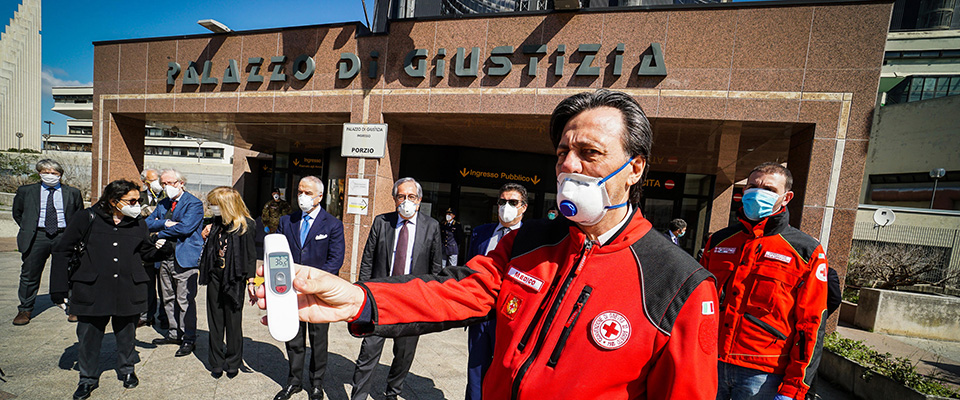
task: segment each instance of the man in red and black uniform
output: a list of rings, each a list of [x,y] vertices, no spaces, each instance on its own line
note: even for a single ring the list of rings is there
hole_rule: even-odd
[[[717,294],[713,277],[690,257],[655,230],[637,209],[653,137],[650,125],[636,101],[626,94],[603,89],[572,96],[559,103],[551,118],[550,134],[557,151],[558,207],[565,218],[525,222],[521,228],[504,236],[493,251],[433,275],[403,275],[352,285],[342,279],[306,268],[299,270],[294,286],[303,294],[300,301],[300,317],[311,322],[350,320],[350,331],[357,336],[375,335],[393,337],[431,332],[467,325],[495,316],[497,323],[493,360],[483,380],[484,399],[714,399],[716,391]]]
[[[742,200],[743,206],[739,212],[739,223],[719,231],[710,237],[700,263],[717,277],[720,301],[719,358],[719,377],[718,400],[761,399],[803,399],[811,384],[819,363],[825,330],[828,268],[824,252],[817,240],[788,225],[789,215],[786,206],[793,197],[792,176],[789,170],[776,163],[765,163],[755,168],[749,176]]]

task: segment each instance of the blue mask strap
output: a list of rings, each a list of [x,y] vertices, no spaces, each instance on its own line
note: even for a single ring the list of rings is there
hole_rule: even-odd
[[[621,171],[628,165],[633,161],[634,157],[632,157],[625,163],[615,171],[610,174],[602,179],[598,182],[598,185],[602,185],[604,183],[609,179],[616,175]]]
[[[604,208],[609,209],[615,209],[624,207],[628,205],[628,202],[626,202],[619,204],[606,207]]]

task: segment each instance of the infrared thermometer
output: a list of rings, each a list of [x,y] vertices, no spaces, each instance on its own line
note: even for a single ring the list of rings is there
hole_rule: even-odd
[[[264,243],[264,279],[266,298],[267,321],[271,336],[277,340],[285,342],[294,338],[299,330],[299,323],[297,294],[292,285],[295,275],[292,257],[286,237],[282,234],[270,234],[265,236]]]

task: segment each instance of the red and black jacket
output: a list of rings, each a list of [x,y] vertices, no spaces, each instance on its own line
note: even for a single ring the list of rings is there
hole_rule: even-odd
[[[504,237],[492,253],[471,259],[466,266],[448,267],[436,275],[393,277],[359,284],[368,294],[362,317],[350,324],[352,334],[394,337],[427,333],[472,324],[496,314],[497,326],[494,359],[483,381],[484,397],[494,399],[648,399],[715,399],[717,383],[717,296],[714,277],[657,231],[636,211],[619,232],[603,246],[588,241],[583,231],[566,219],[531,221]]]
[[[785,208],[780,212],[757,222],[746,219],[740,211],[740,223],[717,232],[710,237],[700,263],[716,276],[721,303],[720,312],[719,360],[726,363],[784,376],[778,393],[796,399],[803,399],[811,384],[820,360],[825,330],[828,269],[826,257],[818,241],[788,224],[789,215]]]

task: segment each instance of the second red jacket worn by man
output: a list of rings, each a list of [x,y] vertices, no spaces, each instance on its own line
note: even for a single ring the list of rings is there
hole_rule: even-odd
[[[809,388],[819,363],[825,329],[828,267],[824,252],[818,241],[788,225],[789,215],[785,207],[782,211],[759,221],[750,221],[741,214],[740,223],[716,232],[708,241],[700,263],[716,276],[720,296],[719,361],[764,372],[785,375],[778,392],[782,395],[801,400]]]

